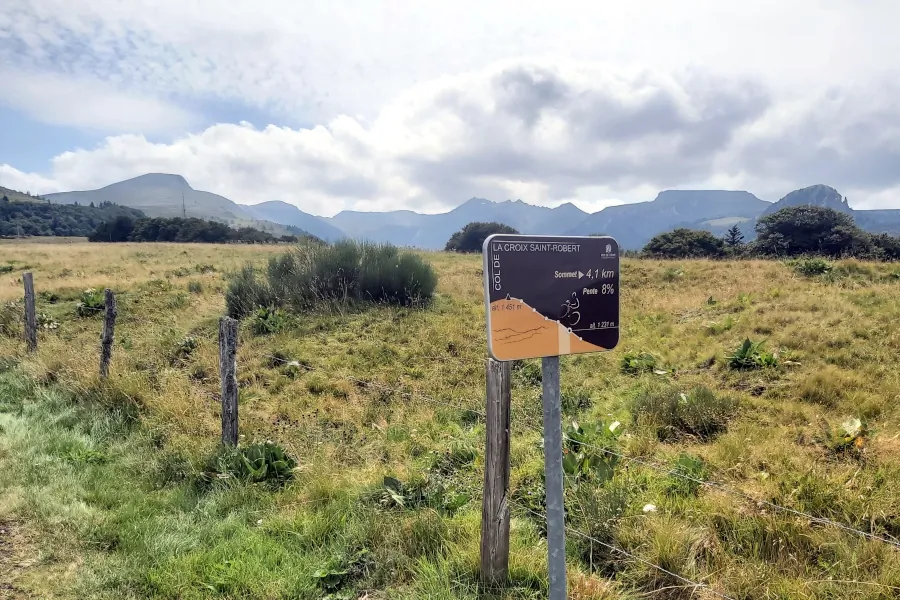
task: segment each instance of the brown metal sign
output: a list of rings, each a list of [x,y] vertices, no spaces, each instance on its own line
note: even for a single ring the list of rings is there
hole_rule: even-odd
[[[604,351],[616,347],[619,337],[619,250],[617,242],[612,237],[574,237],[495,234],[487,238],[483,247],[485,290],[489,353],[494,359],[502,361]]]

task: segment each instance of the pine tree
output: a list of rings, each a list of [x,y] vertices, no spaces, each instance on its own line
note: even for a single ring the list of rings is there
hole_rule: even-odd
[[[734,224],[727,232],[724,239],[725,245],[729,248],[736,248],[742,245],[744,240],[744,236],[738,226]]]

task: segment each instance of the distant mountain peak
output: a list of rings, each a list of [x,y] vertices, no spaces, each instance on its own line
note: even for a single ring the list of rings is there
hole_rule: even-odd
[[[177,174],[161,173],[148,173],[111,185],[119,185],[126,184],[139,185],[149,187],[161,187],[186,191],[192,189],[186,179],[182,176]]]
[[[848,214],[854,212],[849,205],[847,198],[842,196],[835,188],[822,184],[817,184],[790,192],[767,209],[764,214],[770,214],[787,207],[808,205],[829,208]]]

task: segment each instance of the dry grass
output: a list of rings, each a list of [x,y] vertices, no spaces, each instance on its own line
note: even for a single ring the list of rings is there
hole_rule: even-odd
[[[623,340],[615,352],[563,359],[563,392],[585,400],[570,413],[582,421],[619,419],[626,424],[623,451],[668,464],[684,452],[703,458],[711,476],[761,498],[888,535],[900,533],[900,457],[897,453],[900,377],[894,363],[900,343],[900,285],[892,265],[845,262],[829,279],[800,277],[783,264],[767,261],[727,262],[625,260],[621,277]],[[427,311],[377,307],[360,313],[301,315],[281,334],[254,337],[244,327],[238,359],[241,394],[241,430],[247,439],[274,439],[288,448],[301,464],[297,484],[267,497],[259,510],[278,527],[345,504],[390,474],[405,481],[419,477],[457,443],[478,449],[476,461],[451,473],[450,480],[474,496],[465,509],[451,518],[410,514],[386,522],[399,530],[368,529],[369,543],[382,545],[378,559],[397,561],[373,587],[400,597],[476,598],[480,471],[483,428],[452,405],[480,408],[483,401],[484,319],[479,257],[426,253],[440,277],[437,299]],[[0,263],[33,270],[37,292],[57,293],[59,302],[39,301],[39,309],[60,322],[58,330],[42,332],[38,354],[26,358],[20,338],[0,337],[0,355],[18,359],[20,368],[39,381],[54,381],[110,405],[133,404],[140,408],[144,430],[161,432],[163,452],[195,459],[214,449],[218,434],[216,321],[223,312],[224,274],[249,259],[261,262],[279,247],[162,244],[1,244]],[[741,598],[889,598],[900,584],[900,555],[873,542],[767,511],[731,496],[702,489],[694,496],[670,496],[665,474],[622,464],[617,477],[628,490],[628,512],[616,528],[615,543],[642,557]],[[708,443],[686,438],[663,442],[630,421],[629,403],[652,378],[662,378],[686,392],[700,385],[739,399],[739,409],[725,431]],[[571,553],[572,590],[577,598],[627,598],[630,590],[655,591],[654,598],[688,598],[691,594],[640,563],[621,560],[595,574]],[[514,383],[513,494],[526,492],[540,474],[540,386],[517,374]],[[100,320],[74,316],[74,300],[83,288],[110,286],[119,294],[119,317],[110,383],[102,387],[96,377]],[[545,583],[538,524],[522,516],[514,524],[514,585],[504,598],[532,598]],[[822,426],[837,427],[849,417],[865,417],[870,431],[858,456],[835,455],[821,437]],[[780,367],[746,372],[730,371],[722,360],[748,337],[779,353]],[[653,353],[670,374],[634,377],[619,372],[619,359],[624,351]],[[177,573],[181,585],[198,584],[185,561],[173,561],[152,594],[165,598]],[[270,586],[229,588],[235,597],[283,597],[277,583]],[[0,300],[11,301],[21,296],[21,283],[14,272],[3,277]],[[200,341],[197,350],[187,357],[175,356],[179,343],[188,336]],[[272,363],[276,354],[304,365],[293,372]],[[201,281],[201,293],[187,293],[188,281]],[[659,507],[656,513],[641,512],[648,502]],[[213,265],[216,271],[200,273],[198,265]],[[437,541],[448,557],[433,555]],[[76,542],[67,553],[83,552]]]

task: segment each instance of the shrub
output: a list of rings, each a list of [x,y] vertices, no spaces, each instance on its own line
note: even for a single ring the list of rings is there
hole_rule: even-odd
[[[203,291],[202,282],[195,280],[193,280],[188,282],[187,288],[190,293],[197,294],[201,294]]]
[[[242,318],[250,314],[257,308],[271,305],[273,300],[272,294],[266,282],[260,281],[254,267],[248,264],[239,271],[231,276],[225,293],[226,309],[228,315],[234,318]]]
[[[673,231],[660,234],[652,238],[645,246],[642,252],[648,256],[658,258],[722,258],[725,254],[725,243],[708,231],[693,230],[680,228]]]
[[[764,350],[764,341],[754,342],[746,338],[741,346],[731,355],[727,357],[727,363],[730,368],[736,370],[751,370],[778,366],[778,359],[776,354]]]
[[[737,401],[730,397],[717,395],[705,387],[698,387],[686,394],[669,385],[655,385],[644,390],[631,402],[630,411],[635,422],[642,426],[652,429],[661,441],[673,440],[686,436],[692,436],[704,441],[712,438],[726,429],[728,421],[735,415],[738,405]]]
[[[758,252],[772,255],[793,256],[805,254],[818,254],[835,257],[845,255],[860,255],[870,252],[871,244],[868,234],[858,228],[852,216],[828,207],[807,205],[789,206],[759,219],[756,226],[757,238],[755,245]]]
[[[707,480],[707,472],[706,465],[702,458],[683,452],[676,461],[671,475],[666,483],[665,491],[668,496],[695,496],[703,482]]]
[[[252,482],[267,482],[277,484],[282,484],[293,478],[293,470],[296,466],[296,461],[286,453],[282,447],[271,441],[257,443],[247,447],[224,447],[208,460],[201,475],[201,481],[208,483],[218,479],[235,478]]]
[[[270,259],[264,281],[249,265],[231,277],[226,295],[226,305],[231,316],[242,317],[261,307],[273,306],[287,308],[300,312],[327,306],[345,306],[354,302],[384,303],[405,306],[416,305],[430,301],[437,284],[437,277],[431,266],[416,254],[403,251],[392,245],[344,240],[329,246],[311,243],[302,245],[284,254]]]
[[[597,482],[603,482],[612,478],[619,459],[616,455],[603,450],[614,451],[623,429],[617,420],[607,427],[601,422],[580,424],[573,420],[564,430],[563,468],[565,473],[577,480],[586,479]]]
[[[447,514],[452,514],[469,502],[470,496],[466,493],[445,485],[439,477],[430,477],[405,483],[393,477],[385,476],[381,487],[372,494],[373,499],[384,508],[403,509],[413,509],[426,507]]]
[[[622,357],[620,364],[620,371],[625,374],[633,375],[637,375],[654,371],[657,367],[657,358],[647,352],[636,353],[626,352]]]
[[[193,353],[199,346],[197,339],[191,336],[187,336],[178,342],[173,348],[171,357],[172,359],[172,363],[175,364],[185,361],[190,358]]]
[[[467,252],[470,253],[481,252],[485,241],[490,235],[497,234],[519,234],[517,230],[504,224],[496,222],[473,222],[468,224],[462,229],[453,234],[446,244],[445,251]]]
[[[12,265],[0,265],[0,274],[6,274],[10,273],[14,270],[14,266]]]
[[[822,258],[804,258],[793,263],[793,269],[798,273],[807,277],[812,277],[826,274],[833,269],[832,263]]]
[[[259,335],[263,335],[277,333],[285,329],[288,324],[288,319],[284,312],[279,309],[273,308],[259,308],[253,314],[250,320],[250,328],[253,333]]]
[[[80,317],[91,317],[100,314],[105,308],[105,297],[103,291],[90,288],[81,293],[79,300],[76,305],[75,310],[76,314]]]
[[[674,267],[670,267],[665,269],[662,275],[663,281],[668,282],[673,282],[678,280],[683,277],[684,273],[683,269]]]

